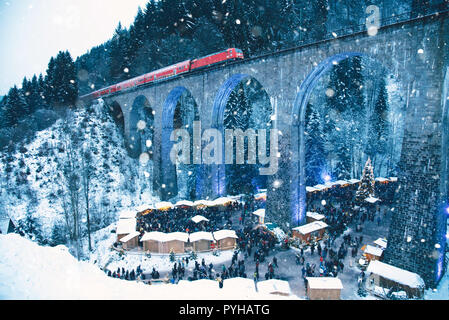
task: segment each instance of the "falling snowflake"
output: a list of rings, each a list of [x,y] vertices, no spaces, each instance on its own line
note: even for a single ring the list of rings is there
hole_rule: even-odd
[[[145,165],[148,163],[149,159],[149,154],[145,152],[146,153],[142,153],[139,157],[139,160],[140,164],[144,166]]]
[[[146,127],[146,122],[142,120],[140,120],[139,122],[138,120],[137,126],[138,130],[144,130]]]

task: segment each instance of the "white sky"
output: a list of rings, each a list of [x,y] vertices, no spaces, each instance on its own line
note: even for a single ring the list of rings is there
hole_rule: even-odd
[[[10,87],[16,84],[20,87],[24,76],[31,78],[33,74],[45,73],[50,57],[55,56],[61,50],[69,50],[74,60],[92,47],[100,44],[111,38],[116,27],[120,21],[122,25],[127,27],[133,22],[139,6],[144,8],[148,0],[0,0],[0,95],[6,94]]]

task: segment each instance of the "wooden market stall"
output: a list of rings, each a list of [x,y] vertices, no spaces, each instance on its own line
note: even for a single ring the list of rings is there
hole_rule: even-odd
[[[124,237],[131,233],[135,232],[136,230],[136,224],[137,222],[135,218],[130,218],[126,219],[119,219],[117,226],[116,232],[117,236],[117,242],[118,242]]]
[[[407,298],[422,298],[424,292],[425,284],[422,278],[418,274],[378,261],[371,261],[367,269],[368,278],[367,285],[367,289],[373,293],[378,295],[382,295],[390,291],[402,292],[406,293]]]
[[[236,239],[239,239],[238,238],[235,231],[233,230],[221,230],[219,231],[213,232],[213,236],[216,241],[217,241],[217,245],[219,250],[225,250],[234,249],[236,246]]]
[[[387,239],[383,238],[378,238],[375,242],[374,240],[374,244],[378,247],[384,250],[387,248]]]
[[[185,251],[185,245],[188,241],[189,237],[188,233],[180,232],[174,232],[170,233],[167,233],[166,236],[165,241],[162,242],[162,252],[159,253],[169,253],[172,251],[177,254],[180,253],[184,253]]]
[[[163,251],[162,245],[166,240],[167,239],[166,234],[161,232],[154,231],[152,232],[146,232],[142,237],[140,241],[143,243],[143,248],[145,252],[158,253],[163,253],[160,251]]]
[[[365,248],[362,248],[364,252],[363,254],[365,258],[368,262],[375,260],[381,260],[383,255],[383,252],[384,250],[376,246],[366,245]]]
[[[189,239],[190,244],[191,242],[192,248],[195,252],[202,252],[209,251],[215,247],[214,245],[215,241],[211,232],[207,232],[201,231],[190,234]]]
[[[306,215],[306,221],[307,223],[311,223],[317,221],[323,221],[325,220],[325,216],[322,214],[321,214],[314,212],[307,212]]]
[[[317,241],[322,239],[326,230],[328,226],[325,222],[321,221],[314,221],[316,222],[309,223],[292,229],[292,236],[298,238],[302,241],[308,244],[308,242],[309,244],[312,240]]]
[[[340,300],[341,294],[341,290],[343,289],[343,285],[340,279],[333,277],[307,277],[307,295],[310,300]]]
[[[124,250],[130,250],[138,247],[138,237],[140,234],[140,232],[136,231],[133,232],[127,235],[120,239],[120,241]]]

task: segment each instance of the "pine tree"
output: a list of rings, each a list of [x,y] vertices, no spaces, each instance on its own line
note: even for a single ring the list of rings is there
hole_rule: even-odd
[[[375,180],[370,158],[368,158],[368,159],[363,170],[363,172],[359,188],[356,193],[356,201],[362,203],[366,198],[370,197],[374,197],[374,192]]]
[[[4,108],[4,115],[6,122],[7,126],[12,126],[17,124],[20,119],[29,114],[29,109],[24,96],[21,91],[15,86],[9,90],[7,98]]]
[[[318,112],[314,110],[312,105],[309,104],[308,109],[310,114],[307,118],[305,140],[306,138],[306,165],[305,169],[306,173],[306,184],[311,186],[322,183],[322,172],[325,171],[326,161],[326,157],[324,145],[324,141],[321,122]]]

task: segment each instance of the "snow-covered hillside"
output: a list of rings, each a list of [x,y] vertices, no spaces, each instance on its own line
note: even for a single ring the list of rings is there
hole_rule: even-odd
[[[83,156],[82,150],[88,150],[92,156],[93,174],[90,190],[90,205],[91,221],[99,228],[106,227],[118,218],[117,213],[123,208],[131,208],[143,204],[151,204],[153,200],[148,165],[144,167],[140,165],[138,160],[130,158],[125,150],[123,137],[119,129],[107,112],[101,100],[91,108],[74,111],[66,118],[60,119],[51,127],[37,133],[34,140],[13,154],[3,153],[0,158],[0,172],[4,172],[0,181],[3,192],[0,196],[0,203],[11,217],[19,221],[29,214],[41,224],[43,239],[51,239],[55,225],[64,226],[64,205],[70,202],[67,192],[67,182],[64,178],[64,171],[68,157],[68,146],[74,139],[78,139],[81,150],[75,150],[78,163]],[[82,188],[79,189],[80,212],[84,213]],[[82,222],[86,219],[83,213]]]
[[[184,281],[178,285],[164,284],[151,286],[140,283],[111,278],[98,268],[88,262],[78,261],[70,254],[65,246],[43,247],[16,234],[0,235],[0,299],[115,299],[119,300],[130,299],[148,299],[159,300],[170,299],[174,300],[181,299],[223,300],[228,299],[297,299],[296,295],[288,297],[260,293],[256,291],[252,280],[237,278],[224,280],[223,290],[219,288],[218,283],[211,280],[203,280],[192,282]]]

